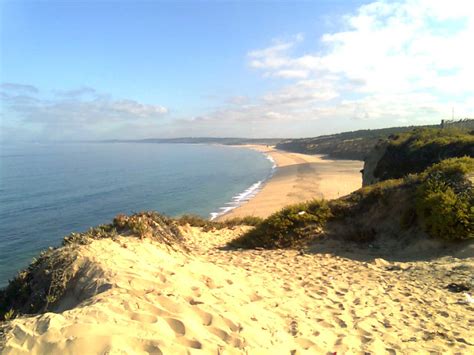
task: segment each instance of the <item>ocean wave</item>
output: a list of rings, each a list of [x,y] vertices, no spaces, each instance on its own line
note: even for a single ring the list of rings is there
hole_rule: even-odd
[[[228,213],[234,209],[240,206],[252,198],[261,190],[264,185],[274,174],[277,168],[275,161],[270,155],[264,154],[267,159],[272,163],[272,167],[270,172],[268,176],[263,180],[261,180],[253,184],[243,192],[236,195],[232,198],[232,201],[226,203],[226,206],[220,207],[218,212],[214,212],[210,213],[210,219],[211,221],[219,217]]]

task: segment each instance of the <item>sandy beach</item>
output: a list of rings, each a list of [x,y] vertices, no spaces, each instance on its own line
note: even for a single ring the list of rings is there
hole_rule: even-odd
[[[444,288],[452,272],[470,274],[474,265],[472,259],[443,258],[431,261],[391,262],[371,257],[364,261],[342,257],[337,254],[300,253],[293,250],[222,250],[224,244],[244,232],[248,226],[203,233],[199,228],[186,226],[182,228],[188,251],[171,248],[159,242],[129,237],[97,240],[88,245],[75,246],[71,251],[76,259],[71,267],[78,273],[67,294],[52,312],[13,320],[6,325],[4,354],[290,354],[365,354],[407,354],[474,353],[473,305],[465,303],[463,294],[450,293]]]
[[[235,217],[256,216],[264,218],[277,211],[287,205],[305,201],[316,198],[333,199],[343,196],[361,187],[362,183],[362,177],[360,171],[363,167],[363,161],[345,160],[332,160],[324,158],[320,155],[308,155],[288,152],[261,145],[247,145],[243,147],[260,151],[272,157],[277,167],[276,173],[265,184],[261,191],[254,197],[237,208],[218,218],[223,220]]]

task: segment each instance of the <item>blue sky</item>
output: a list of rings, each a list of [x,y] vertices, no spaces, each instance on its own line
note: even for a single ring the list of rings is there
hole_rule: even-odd
[[[392,2],[346,1],[264,2],[184,1],[180,2],[90,1],[1,1],[1,123],[3,138],[23,140],[51,140],[191,136],[311,136],[352,129],[437,122],[451,113],[451,106],[462,117],[473,116],[473,53],[466,41],[474,36],[473,6],[467,1],[446,2],[433,0]],[[445,54],[454,52],[463,52],[454,58]]]

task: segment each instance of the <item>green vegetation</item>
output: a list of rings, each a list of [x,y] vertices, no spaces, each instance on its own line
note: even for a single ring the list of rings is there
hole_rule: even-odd
[[[211,221],[202,217],[188,214],[189,215],[184,215],[176,219],[177,224],[183,226],[187,224],[194,227],[200,227],[205,231],[218,230],[226,228],[231,228],[239,225],[252,226],[256,226],[263,221],[260,217],[250,216],[239,218],[238,217],[221,221]]]
[[[282,150],[307,154],[326,154],[333,158],[345,159],[364,160],[368,154],[380,141],[385,139],[392,134],[397,134],[411,130],[414,127],[395,127],[393,128],[370,130],[362,130],[331,135],[309,138],[287,140],[277,144],[277,148]]]
[[[91,228],[87,231],[83,233],[73,233],[63,238],[62,245],[77,244],[85,245],[90,243],[94,240],[105,238],[114,238],[118,236],[116,228],[111,224],[101,225]]]
[[[308,138],[286,140],[277,144],[278,149],[294,152],[309,154],[326,154],[333,158],[346,159],[364,160],[376,145],[392,136],[400,135],[406,132],[412,131],[417,127],[411,126],[409,127],[397,127],[369,130],[361,130],[330,135]],[[474,119],[467,119],[455,122],[451,122],[447,125],[449,129],[454,128],[466,132],[474,130]],[[417,128],[440,128],[439,124],[430,126],[421,126]]]
[[[0,320],[7,320],[22,314],[28,314],[42,312],[49,310],[51,305],[65,293],[67,284],[74,274],[71,266],[75,259],[74,254],[69,250],[63,250],[51,248],[42,252],[37,260],[34,260],[27,269],[22,271],[12,280],[11,280],[6,288],[0,291]]]
[[[373,172],[374,177],[379,181],[400,178],[410,173],[420,173],[430,166],[443,160],[454,157],[474,156],[474,135],[467,132],[454,128],[445,129],[423,128],[397,135],[392,135],[388,141],[385,152],[377,163]]]
[[[474,173],[474,159],[466,157],[460,158],[447,159],[427,169],[422,175],[423,181],[418,188],[416,196],[416,211],[425,229],[431,236],[447,240],[460,240],[474,238],[474,193],[472,184],[470,180],[466,178],[466,175]]]
[[[322,229],[327,220],[331,217],[331,211],[326,201],[315,200],[306,203],[302,203],[286,207],[280,211],[273,214],[266,219],[255,228],[242,236],[232,241],[229,246],[233,247],[254,248],[252,247],[275,248],[294,248],[303,246],[315,237]]]

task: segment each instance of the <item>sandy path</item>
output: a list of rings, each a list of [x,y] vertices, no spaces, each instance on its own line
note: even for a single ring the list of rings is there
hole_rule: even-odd
[[[363,162],[346,160],[332,160],[324,159],[319,155],[309,155],[287,152],[264,146],[244,146],[263,152],[273,158],[278,168],[274,175],[254,198],[220,218],[222,220],[235,217],[241,217],[249,215],[265,217],[287,205],[294,203],[306,201],[315,198],[333,199],[347,194],[361,187],[362,179],[360,171],[363,166]]]
[[[463,295],[450,293],[431,276],[434,270],[442,269],[452,273],[474,271],[472,259],[391,264],[381,261],[374,263],[362,262],[327,254],[301,254],[296,251],[240,250],[229,251],[221,249],[222,245],[242,232],[244,228],[204,233],[197,228],[185,227],[184,231],[192,254],[169,250],[157,243],[133,238],[121,238],[117,241],[100,240],[78,248],[77,263],[87,265],[85,274],[80,278],[66,303],[70,309],[12,321],[4,354],[121,354],[125,353],[176,354],[309,354],[334,352],[349,354],[370,352],[376,354],[415,353],[474,353],[474,306],[459,303]],[[102,292],[91,298],[85,296],[89,291],[98,289]]]

